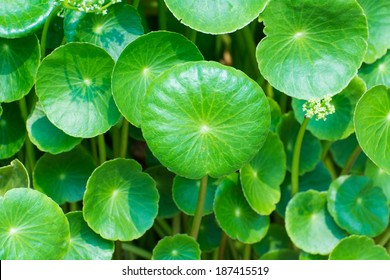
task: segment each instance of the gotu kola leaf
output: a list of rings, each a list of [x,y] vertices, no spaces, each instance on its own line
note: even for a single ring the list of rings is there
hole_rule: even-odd
[[[201,252],[198,243],[191,237],[185,234],[179,234],[172,237],[170,236],[165,237],[159,241],[153,251],[153,255],[152,259],[155,260],[199,260]]]

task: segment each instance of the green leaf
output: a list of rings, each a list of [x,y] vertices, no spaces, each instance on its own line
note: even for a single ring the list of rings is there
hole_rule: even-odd
[[[361,176],[342,176],[331,183],[328,193],[328,210],[338,225],[347,231],[352,234],[365,235],[372,237],[377,236],[385,230],[389,222],[389,208],[387,204],[387,199],[381,188],[374,186],[372,182],[369,178]]]
[[[261,215],[268,215],[275,210],[276,206],[280,199],[280,186],[283,181],[286,171],[286,156],[283,149],[283,144],[276,133],[270,132],[263,146],[254,158],[250,162],[240,169],[240,177],[245,197],[252,209]]]
[[[270,251],[261,256],[260,260],[298,260],[299,258],[299,254],[298,252],[291,249],[276,249],[278,250]]]
[[[236,0],[223,1],[205,0],[165,0],[166,5],[176,18],[182,23],[194,29],[205,33],[218,34],[229,33],[242,28],[248,24],[256,18],[264,8],[268,1],[264,0],[248,0],[244,1]]]
[[[173,181],[175,176],[173,173],[168,171],[164,166],[158,165],[159,166],[154,166],[147,169],[144,171],[147,173],[153,178],[156,183],[157,191],[158,189],[160,199],[159,200],[159,204],[158,217],[163,218],[171,218],[180,212],[179,211],[173,199],[172,194]]]
[[[368,89],[378,85],[384,85],[390,88],[390,52],[387,52],[387,54],[372,64],[364,64],[360,69],[358,74],[366,83]]]
[[[374,1],[370,0],[359,0],[357,1],[363,9],[365,14],[367,18],[369,35],[368,40],[368,47],[367,52],[365,56],[364,62],[369,63],[373,63],[377,59],[383,56],[390,47],[390,2],[386,0],[378,0]]]
[[[362,62],[367,49],[367,39],[368,35],[366,19],[362,9],[355,0],[328,0],[324,1],[310,0],[272,0],[261,15],[265,26],[264,32],[266,36],[257,47],[257,59],[260,71],[266,80],[270,82],[272,86],[290,96],[300,99],[322,98],[327,95],[334,95],[347,86],[350,81],[356,74]]]
[[[322,140],[333,141],[346,138],[354,132],[354,127],[353,118],[355,107],[360,97],[365,93],[366,89],[364,82],[359,77],[355,77],[348,86],[348,87],[333,97],[331,103],[335,108],[335,113],[327,116],[326,120],[317,120],[313,117],[309,121],[307,128],[313,135]],[[296,119],[301,123],[302,123],[306,113],[302,110],[302,106],[306,101],[303,100],[293,99],[292,105]]]
[[[179,235],[165,237],[159,241],[153,251],[153,255],[152,259],[155,260],[200,260],[200,256],[201,252],[198,243],[191,237],[185,234],[177,234]]]
[[[16,103],[12,103],[8,104],[6,103],[2,103],[3,113],[0,118],[0,159],[10,158],[19,151],[22,147],[24,143],[26,133],[25,130],[25,125],[23,120],[21,116],[19,108]]]
[[[60,129],[71,136],[87,138],[96,136],[109,130],[119,119],[120,115],[117,109],[111,94],[111,85],[110,76],[114,65],[114,61],[103,49],[88,43],[69,43],[55,50],[43,60],[38,70],[36,85],[36,93],[45,112],[49,120]]]
[[[19,259],[38,260],[62,259],[67,250],[70,238],[69,225],[66,218],[61,209],[55,202],[40,192],[26,188],[19,188],[8,191],[0,201],[0,239],[0,259],[5,260]]]
[[[118,158],[104,163],[95,170],[88,180],[85,194],[84,195],[84,218],[90,227],[96,232],[106,239],[113,240],[130,241],[140,237],[152,226],[158,212],[158,201],[159,197],[155,181],[147,174],[142,172],[141,165],[134,160]]]
[[[176,176],[173,183],[173,199],[178,208],[183,212],[188,215],[194,216],[195,214],[198,199],[199,195],[200,185],[200,180],[194,180],[188,179],[178,176]],[[220,181],[209,177],[207,184],[205,203],[203,211],[203,215],[207,215],[213,212],[213,204],[215,193]]]
[[[340,241],[330,254],[329,259],[332,260],[390,260],[390,256],[382,246],[376,245],[372,239],[366,236],[362,236],[352,235]]]
[[[88,42],[103,48],[111,55],[114,60],[117,60],[120,54],[128,44],[144,33],[144,32],[140,17],[137,11],[133,6],[121,4],[117,4],[108,8],[108,12],[106,15],[68,10],[65,15],[64,26],[64,31],[67,42]]]
[[[56,154],[69,151],[82,142],[82,138],[76,138],[66,134],[61,130],[52,124],[47,117],[39,103],[38,102],[33,109],[27,120],[26,126],[29,137],[32,143],[38,147],[42,151],[51,153]]]
[[[289,236],[295,245],[299,248],[309,253],[314,254],[326,255],[330,253],[339,241],[347,235],[343,230],[339,228],[330,215],[326,208],[326,204],[327,196],[325,192],[320,192],[312,190],[308,191],[299,193],[294,196],[287,206],[286,213],[286,229]]]
[[[197,240],[200,246],[200,248],[202,252],[211,251],[215,249],[220,246],[221,241],[222,237],[222,231],[218,225],[217,223],[214,215],[208,215],[203,217],[201,223]]]
[[[30,188],[30,182],[29,175],[24,165],[17,159],[16,160],[11,161],[10,165],[0,167],[0,196],[4,196],[4,195],[8,190],[16,188]]]
[[[214,209],[216,220],[225,233],[233,239],[237,239],[242,242],[251,244],[252,243],[258,242],[264,238],[268,230],[270,221],[269,216],[262,216],[254,212],[246,200],[242,191],[242,188],[237,184],[238,176],[236,173],[222,181],[216,192],[214,204]]]
[[[385,86],[378,86],[371,89],[364,94],[359,101],[356,107],[355,114],[355,126],[357,139],[362,149],[365,153],[374,163],[388,172],[390,172],[390,92],[390,88],[386,88]]]
[[[282,116],[281,110],[278,103],[274,100],[269,97],[267,97],[267,99],[269,103],[271,115],[271,122],[270,131],[275,132],[276,132],[277,126]]]
[[[111,260],[114,250],[114,241],[109,241],[104,239],[88,227],[87,223],[84,221],[82,211],[76,211],[74,212],[70,212],[66,214],[70,227],[70,240],[69,247],[64,259],[69,260]]]
[[[270,113],[267,99],[260,87],[243,73],[233,68],[225,66],[215,62],[188,62],[172,68],[166,71],[153,82],[149,88],[143,104],[142,130],[148,146],[161,163],[180,176],[198,180],[206,175],[217,177],[229,174],[237,170],[254,157],[265,141],[270,124]]]
[[[18,39],[10,39],[0,38],[0,56],[2,61],[0,67],[0,102],[11,102],[20,99],[28,93],[34,84],[40,60],[40,52],[39,43],[37,37],[35,35]],[[1,35],[1,22],[0,24],[0,37]]]
[[[125,117],[130,122],[138,127],[141,125],[141,105],[147,89],[151,82],[163,72],[178,64],[189,61],[196,61],[204,59],[202,55],[194,44],[183,36],[179,34],[165,31],[160,31],[147,34],[140,37],[126,47],[120,56],[115,66],[112,76],[113,95],[116,103],[120,111]]]
[[[1,3],[2,6],[0,10],[0,37],[11,38],[23,37],[32,33],[41,27],[42,27],[51,12],[57,4],[57,0],[35,0],[23,1],[3,0]]]
[[[385,171],[381,168],[377,167],[374,163],[369,160],[368,160],[366,165],[365,174],[365,175],[373,181],[374,186],[377,186],[382,188],[383,192],[387,198],[388,203],[390,206],[390,174]]]
[[[89,177],[96,167],[91,156],[83,148],[77,148],[71,151],[57,155],[45,154],[37,161],[33,174],[33,182],[34,188],[44,193],[50,197],[60,205],[66,202],[76,202],[82,200],[84,194],[87,181]]]
[[[282,116],[281,120],[278,125],[277,131],[282,142],[283,142],[286,155],[286,162],[287,170],[291,171],[292,160],[293,152],[296,140],[300,126],[298,122],[296,121],[292,112],[290,112]],[[306,130],[304,136],[300,155],[299,170],[299,174],[301,175],[314,169],[316,165],[320,162],[321,158],[321,145],[319,139],[315,138],[310,132]]]
[[[285,229],[282,225],[276,224],[270,224],[270,226],[266,236],[259,242],[254,244],[253,247],[256,253],[260,256],[261,256],[269,252],[285,248],[288,248],[291,242],[287,234]]]
[[[315,255],[307,253],[308,252],[301,251],[299,255],[299,260],[327,260],[328,258],[327,256],[319,255]]]

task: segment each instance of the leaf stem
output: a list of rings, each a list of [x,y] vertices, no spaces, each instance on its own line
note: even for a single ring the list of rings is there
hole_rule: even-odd
[[[98,164],[98,158],[97,149],[96,138],[92,138],[90,139],[91,153],[94,160],[95,164]]]
[[[172,235],[172,230],[168,223],[163,219],[159,218],[155,219],[155,220],[159,225],[166,235]]]
[[[323,160],[323,162],[325,166],[329,172],[333,180],[337,179],[338,176],[337,175],[336,169],[333,162],[331,158],[328,153]]]
[[[172,224],[172,233],[173,235],[178,234],[180,233],[181,229],[181,215],[179,212],[177,215],[173,217]]]
[[[274,93],[273,88],[269,82],[266,82],[266,95],[271,98],[273,99],[274,97]]]
[[[56,6],[52,11],[46,21],[43,28],[41,38],[41,59],[43,59],[46,55],[47,36],[51,21],[58,13],[62,8],[62,6]]]
[[[345,165],[340,174],[341,176],[343,175],[347,175],[350,171],[352,167],[356,161],[358,157],[362,151],[362,150],[359,144],[358,144],[354,150],[351,154],[347,161],[346,165]]]
[[[137,9],[138,9],[140,2],[140,0],[134,0],[133,3],[134,8]]]
[[[120,153],[120,157],[125,158],[126,158],[127,154],[128,143],[128,139],[129,123],[126,119],[123,119],[122,129],[121,134],[121,144]]]
[[[222,232],[222,236],[221,241],[219,248],[218,258],[219,260],[223,260],[224,258],[225,250],[227,242],[227,237],[226,233]]]
[[[25,138],[25,142],[26,154],[27,154],[26,159],[26,166],[28,161],[29,171],[33,172],[35,166],[36,160],[34,148],[33,144],[32,144],[28,135],[27,134]],[[27,105],[25,97],[23,97],[23,98],[19,100],[19,105],[22,117],[25,122],[27,121],[28,116],[28,112]]]
[[[119,157],[120,152],[119,152],[121,147],[120,138],[120,131],[117,125],[115,125],[111,128],[112,138],[112,146],[114,157],[115,158]]]
[[[158,0],[158,17],[159,29],[162,30],[167,30],[167,25],[166,6],[164,0]]]
[[[378,239],[378,244],[382,246],[385,246],[390,240],[390,227],[388,227],[386,231],[381,235],[379,241]]]
[[[102,135],[98,135],[98,139],[99,157],[99,164],[103,164],[106,160],[106,146],[104,136],[104,134],[100,134]]]
[[[122,246],[123,250],[130,252],[143,258],[147,260],[149,260],[152,258],[152,254],[149,252],[141,248],[129,243],[122,243]]]
[[[122,242],[118,241],[115,241],[115,246],[114,257],[117,261],[118,260],[122,259]]]
[[[188,39],[194,43],[195,44],[196,44],[197,32],[197,31],[189,27],[187,27],[187,31],[186,29]]]
[[[251,258],[252,247],[251,244],[245,244],[244,249],[243,256],[243,260],[250,260]]]
[[[243,38],[245,42],[245,46],[247,50],[248,54],[247,58],[249,59],[250,65],[253,71],[254,76],[255,74],[255,80],[258,76],[259,74],[258,63],[257,65],[256,54],[256,45],[249,25],[242,29],[242,32]]]
[[[205,202],[207,186],[208,178],[207,174],[206,176],[205,176],[201,179],[199,192],[198,197],[195,214],[192,224],[191,232],[190,235],[196,240],[198,236],[200,226]]]
[[[299,190],[299,168],[300,158],[301,148],[306,128],[308,123],[310,119],[305,117],[301,125],[296,139],[293,154],[292,162],[291,181],[291,197],[293,197]]]

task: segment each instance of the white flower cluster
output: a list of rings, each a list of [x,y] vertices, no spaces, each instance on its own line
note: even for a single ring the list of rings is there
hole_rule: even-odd
[[[325,122],[327,116],[334,113],[335,111],[335,106],[330,103],[332,99],[330,95],[326,96],[322,99],[316,99],[314,98],[307,101],[302,107],[303,111],[306,112],[305,117],[307,118],[311,118],[316,115],[316,120],[321,120],[322,118]]]
[[[112,5],[120,2],[123,0],[109,0],[111,1],[103,0],[57,0],[58,2],[62,4],[64,8],[81,11],[81,12],[92,13],[103,14],[103,15],[107,14],[107,8]]]

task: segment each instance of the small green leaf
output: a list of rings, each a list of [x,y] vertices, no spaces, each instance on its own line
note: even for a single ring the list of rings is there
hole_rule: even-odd
[[[368,89],[378,85],[384,85],[390,88],[390,52],[387,52],[387,54],[372,64],[364,64],[360,69],[358,74],[366,83]]]
[[[373,185],[382,188],[382,189],[384,193],[387,198],[388,203],[390,206],[390,174],[381,168],[377,167],[374,163],[369,160],[368,160],[366,165],[365,174],[365,175],[373,181]]]
[[[343,230],[339,228],[330,215],[326,208],[326,204],[327,196],[325,192],[320,192],[312,190],[299,193],[294,196],[287,206],[286,213],[286,229],[289,236],[295,245],[299,248],[309,253],[325,255],[329,254],[340,240],[346,236],[346,234]]]
[[[266,36],[259,44],[256,53],[260,71],[266,80],[274,87],[290,96],[300,99],[322,98],[327,95],[334,95],[347,86],[350,81],[356,74],[362,62],[367,49],[367,42],[368,34],[366,18],[362,9],[355,0],[328,0],[324,1],[312,0],[274,0],[269,2],[261,16],[265,26],[264,32]]]
[[[48,118],[53,124],[66,133],[74,137],[80,137],[87,138],[96,136],[109,130],[119,119],[120,115],[117,109],[111,94],[111,84],[110,77],[114,64],[114,62],[107,52],[100,48],[88,43],[69,43],[55,50],[43,60],[38,70],[36,85],[36,93],[39,98],[42,107]]]
[[[241,188],[238,184],[237,186],[238,174],[235,173],[222,181],[218,188],[215,196],[214,207],[215,216],[218,223],[225,233],[233,239],[237,239],[242,242],[251,244],[252,243],[258,242],[264,238],[268,230],[270,221],[269,216],[262,216],[253,211],[245,198]]]
[[[20,99],[28,93],[34,84],[40,60],[40,51],[38,38],[34,35],[28,37],[17,39],[10,39],[0,38],[0,55],[1,59],[0,72],[0,102],[11,102]],[[0,34],[1,32],[1,22],[0,24]]]
[[[201,252],[198,243],[191,237],[185,234],[179,234],[172,237],[170,236],[165,237],[159,241],[153,251],[153,255],[152,259],[155,260],[200,260],[200,256]]]
[[[4,197],[0,199],[0,233],[0,259],[5,260],[41,260],[62,259],[68,248],[70,235],[68,222],[60,207],[52,200],[40,192],[26,188],[17,188],[7,192]]]
[[[134,160],[118,158],[104,163],[97,168],[88,179],[86,191],[84,195],[84,218],[90,227],[96,232],[106,239],[113,240],[130,241],[140,237],[152,226],[158,212],[158,201],[159,197],[155,181],[147,174],[142,172],[141,165]]]
[[[328,193],[328,210],[340,227],[352,234],[365,235],[372,237],[376,236],[385,230],[389,222],[389,208],[387,204],[387,200],[381,188],[374,186],[371,180],[366,177],[360,176],[342,176],[331,183]]]
[[[243,73],[233,68],[225,66],[215,62],[186,62],[168,70],[152,82],[143,103],[142,130],[148,146],[161,163],[169,169],[180,176],[198,180],[206,175],[213,177],[220,177],[231,173],[237,170],[254,157],[265,141],[270,125],[270,115],[268,102],[261,88]]]
[[[66,202],[76,202],[82,200],[85,191],[85,187],[88,179],[91,174],[96,167],[91,156],[83,148],[76,148],[71,151],[57,155],[45,154],[37,161],[33,174],[33,182],[34,188],[44,193],[50,197],[60,205]]]
[[[355,126],[357,139],[362,149],[365,153],[374,163],[388,172],[390,172],[390,92],[390,88],[386,88],[385,86],[376,86],[365,93],[358,102],[355,112]]]
[[[340,241],[330,254],[329,259],[332,260],[390,260],[390,256],[382,246],[376,245],[373,240],[366,236],[362,236],[352,235]]]
[[[0,196],[4,196],[7,191],[14,188],[30,188],[30,182],[29,175],[24,165],[17,159],[15,159],[7,166],[0,167]]]
[[[70,240],[69,247],[64,259],[69,260],[111,260],[114,250],[114,242],[110,241],[104,239],[88,227],[87,223],[84,221],[82,211],[77,211],[75,212],[70,212],[66,214],[70,227]]]
[[[283,149],[283,144],[280,140],[277,134],[270,132],[263,146],[254,158],[240,170],[240,176],[244,194],[251,208],[261,215],[268,215],[275,210],[276,206],[280,199],[280,186],[283,181],[286,171],[286,156]]]
[[[264,0],[248,0],[244,1],[236,0],[223,1],[207,0],[165,0],[166,5],[176,18],[182,23],[196,30],[206,33],[216,34],[229,33],[242,28],[248,24],[257,17],[264,8],[268,1]]]

